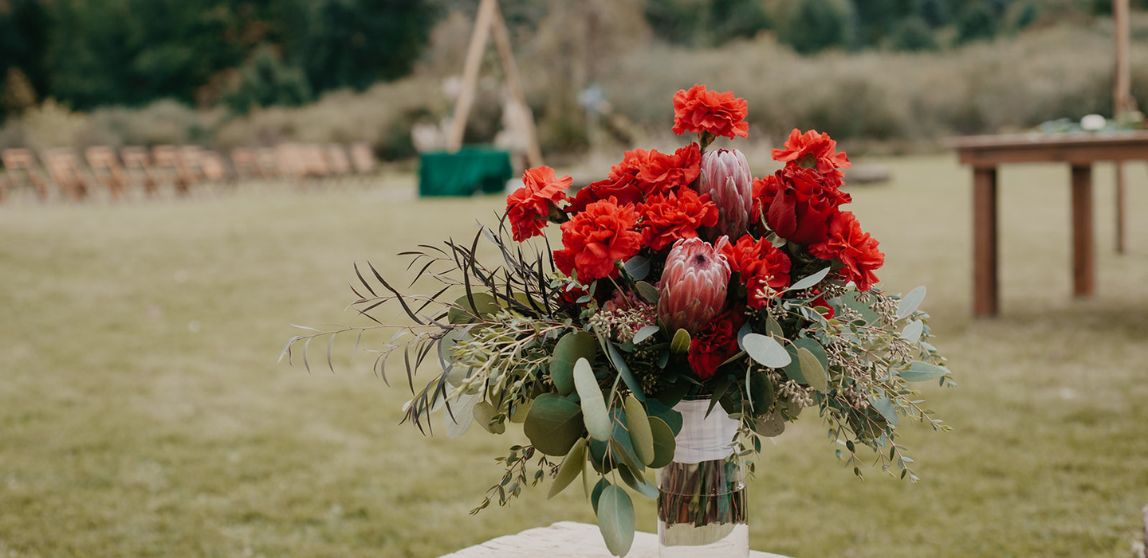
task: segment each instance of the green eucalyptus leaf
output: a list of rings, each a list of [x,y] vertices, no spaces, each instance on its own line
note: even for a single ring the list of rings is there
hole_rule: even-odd
[[[493,434],[500,434],[504,433],[506,428],[503,420],[497,418],[497,411],[491,403],[487,401],[478,401],[473,408],[473,415],[476,423],[481,427]]]
[[[581,437],[573,446],[564,459],[559,468],[553,484],[548,492],[547,499],[552,498],[563,490],[579,476],[583,472],[586,461],[586,455],[587,440]]]
[[[680,354],[684,354],[688,353],[691,343],[691,338],[689,333],[683,329],[678,329],[674,335],[670,347],[672,352]]]
[[[614,556],[624,556],[629,552],[632,546],[635,533],[634,512],[632,501],[627,493],[620,487],[613,485],[607,485],[602,491],[598,500],[597,513],[598,524],[602,535],[608,549]]]
[[[658,289],[648,282],[639,280],[635,282],[635,289],[641,298],[651,304],[656,304],[660,296]]]
[[[905,318],[913,314],[920,306],[924,300],[926,295],[926,288],[923,286],[919,286],[906,293],[899,301],[896,313],[896,318],[901,319]]]
[[[619,474],[625,483],[638,493],[650,499],[656,499],[658,496],[658,490],[652,485],[646,482],[642,476],[634,473],[624,466],[618,469]]]
[[[871,398],[871,405],[891,426],[897,426],[898,418],[895,408],[890,399],[886,397]]]
[[[639,400],[645,400],[645,396],[640,385],[616,346],[613,342],[605,341],[607,353],[608,357],[626,385]]]
[[[758,434],[765,437],[775,437],[781,435],[785,429],[785,421],[779,412],[774,411],[756,419],[754,423],[754,431]]]
[[[784,330],[778,321],[770,315],[766,320],[766,333],[775,337],[784,338]]]
[[[644,280],[649,275],[651,264],[649,258],[639,255],[631,258],[625,262],[624,267],[627,274],[636,281]]]
[[[654,458],[648,465],[652,468],[660,468],[669,464],[673,459],[676,445],[675,440],[675,433],[665,421],[658,417],[650,417],[649,421],[651,433],[654,443]]]
[[[474,322],[476,318],[486,316],[498,312],[500,307],[496,298],[488,293],[476,292],[470,297],[464,295],[458,298],[448,312],[448,321],[452,324],[464,324]]]
[[[632,342],[636,345],[640,344],[660,331],[660,327],[656,325],[647,325],[638,330],[634,335]]]
[[[567,334],[560,338],[554,349],[550,364],[550,374],[556,389],[562,396],[574,392],[573,370],[575,362],[582,357],[592,361],[598,352],[598,343],[595,336],[584,331],[576,331]]]
[[[742,348],[753,360],[767,367],[778,369],[783,368],[791,362],[791,358],[784,347],[772,337],[755,333],[749,333],[742,340]]]
[[[631,395],[627,395],[624,401],[624,406],[626,421],[636,454],[640,461],[647,465],[654,459],[654,443],[647,414],[641,402]]]
[[[604,477],[599,479],[592,489],[590,498],[595,514],[597,514],[599,501],[602,493],[606,487],[612,485]]]
[[[594,488],[592,484],[594,478],[596,478],[594,466],[590,459],[584,459],[583,463],[582,480],[585,497],[590,498]]]
[[[602,392],[589,362],[581,357],[575,364],[573,373],[576,389],[581,402],[581,408],[586,429],[594,439],[604,441],[610,439],[611,423]]]
[[[905,326],[900,335],[904,339],[910,343],[917,343],[921,338],[924,328],[924,323],[919,320],[914,320]]]
[[[951,373],[946,368],[920,361],[914,361],[908,368],[899,372],[899,375],[908,382],[917,382],[938,379]]]
[[[754,414],[761,414],[771,406],[775,396],[773,384],[764,372],[758,371],[754,371],[751,369],[747,371],[747,391],[751,408]]]
[[[667,424],[671,429],[672,435],[676,435],[681,429],[683,424],[683,418],[681,413],[675,410],[664,402],[656,399],[647,399],[646,404],[647,414],[653,417],[657,417]]]
[[[615,424],[612,434],[609,441],[609,446],[613,457],[617,459],[623,464],[628,467],[633,471],[640,472],[645,469],[644,463],[638,458],[635,450],[633,441],[629,433],[622,423],[621,416]],[[618,414],[622,413],[619,409]]]
[[[828,391],[828,376],[820,361],[807,349],[803,347],[798,347],[797,352],[798,360],[800,364],[802,373],[808,385],[818,391],[824,393]]]
[[[583,434],[582,413],[577,403],[553,393],[545,393],[535,398],[524,423],[523,431],[536,449],[546,455],[555,456],[565,456]]]
[[[810,288],[818,284],[829,274],[831,267],[827,267],[815,273],[805,277],[792,284],[787,290],[792,291],[802,290]]]

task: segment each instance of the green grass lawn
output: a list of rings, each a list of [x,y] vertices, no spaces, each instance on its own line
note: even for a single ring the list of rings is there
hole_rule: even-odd
[[[521,501],[471,517],[467,513],[502,471],[492,459],[523,436],[515,430],[496,438],[475,429],[459,440],[427,439],[397,421],[407,392],[370,374],[367,355],[337,359],[338,374],[275,364],[292,322],[319,325],[349,321],[351,262],[369,258],[396,277],[403,270],[394,253],[413,243],[473,233],[475,220],[491,221],[500,199],[414,200],[409,178],[397,177],[379,186],[310,194],[275,188],[179,201],[43,206],[26,200],[0,210],[0,556],[434,556],[497,536],[566,519],[593,521],[579,489],[546,501],[545,490],[528,491]],[[917,424],[902,425],[922,480],[914,485],[871,471],[863,483],[836,462],[819,421],[811,414],[766,448],[750,491],[753,547],[802,557],[1129,556],[1148,497],[1148,176],[1142,164],[1130,167],[1130,253],[1120,258],[1112,250],[1111,169],[1097,170],[1098,296],[1086,302],[1070,299],[1067,168],[1012,167],[1003,171],[1003,318],[970,321],[970,201],[969,174],[948,157],[891,159],[894,183],[853,189],[855,210],[889,255],[883,284],[895,291],[926,283],[939,346],[950,355],[959,390],[926,389],[931,404],[954,429],[938,435]],[[639,501],[639,529],[654,529],[653,503]]]

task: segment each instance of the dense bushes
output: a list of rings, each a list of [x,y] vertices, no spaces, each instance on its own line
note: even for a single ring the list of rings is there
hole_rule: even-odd
[[[623,116],[643,143],[666,133],[672,116],[670,104],[649,100],[667,98],[674,90],[700,81],[748,98],[753,139],[775,139],[793,127],[824,129],[845,140],[921,146],[945,135],[1023,129],[1049,119],[1111,112],[1111,23],[1100,22],[1089,26],[1062,26],[1029,31],[1009,40],[979,41],[957,49],[911,53],[886,51],[834,52],[804,57],[766,35],[712,49],[695,50],[658,44],[611,47],[621,54],[598,69],[594,82],[601,86],[615,114]],[[117,145],[195,142],[231,146],[289,141],[339,142],[368,141],[387,159],[412,156],[411,129],[415,123],[441,124],[452,108],[448,75],[457,72],[458,49],[465,49],[465,20],[458,19],[454,28],[447,28],[413,77],[374,86],[361,93],[337,90],[301,107],[254,108],[248,115],[235,116],[222,109],[198,112],[173,101],[156,102],[140,109],[108,108],[81,115],[49,102],[0,128],[0,147],[24,144],[40,147],[102,143]],[[553,61],[566,42],[528,43],[521,49],[520,65],[545,148],[552,154],[586,146],[588,139],[587,121],[577,104],[578,85],[561,75],[569,68]],[[470,120],[469,140],[490,141],[500,125],[500,80],[490,77],[480,80],[477,103]],[[1148,94],[1148,43],[1133,41],[1133,93]],[[1135,19],[1134,37],[1148,34],[1148,20]]]

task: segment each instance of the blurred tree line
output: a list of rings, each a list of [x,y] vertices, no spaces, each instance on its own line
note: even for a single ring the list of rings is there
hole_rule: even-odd
[[[409,74],[426,47],[432,26],[446,13],[459,7],[473,15],[477,0],[0,0],[0,120],[51,97],[79,111],[106,105],[138,106],[165,97],[201,107],[223,105],[241,114],[256,106],[301,105],[332,89],[360,89]],[[943,48],[1010,33],[1048,19],[1085,16],[1110,10],[1111,0],[645,0],[641,13],[652,36],[671,44],[707,49],[769,30],[800,54],[829,49],[867,49],[923,50]],[[544,0],[500,0],[512,28],[534,31],[563,3]],[[1137,7],[1148,7],[1148,0],[1133,0]]]

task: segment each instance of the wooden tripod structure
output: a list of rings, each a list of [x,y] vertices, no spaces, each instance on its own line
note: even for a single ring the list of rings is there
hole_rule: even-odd
[[[1117,118],[1128,112],[1136,110],[1135,100],[1131,94],[1129,47],[1129,8],[1130,4],[1129,0],[1113,0],[1113,13],[1115,48],[1115,62],[1113,100],[1113,116]],[[1116,216],[1116,250],[1121,255],[1126,251],[1125,207],[1125,171],[1123,162],[1115,162]]]
[[[461,148],[467,120],[474,100],[478,77],[487,43],[492,32],[510,94],[525,116],[525,129],[520,131],[526,138],[526,157],[530,167],[543,164],[533,118],[523,92],[511,46],[509,31],[502,16],[496,0],[482,0],[479,6],[465,61],[461,90],[455,104],[447,146],[449,150],[456,151]]]

